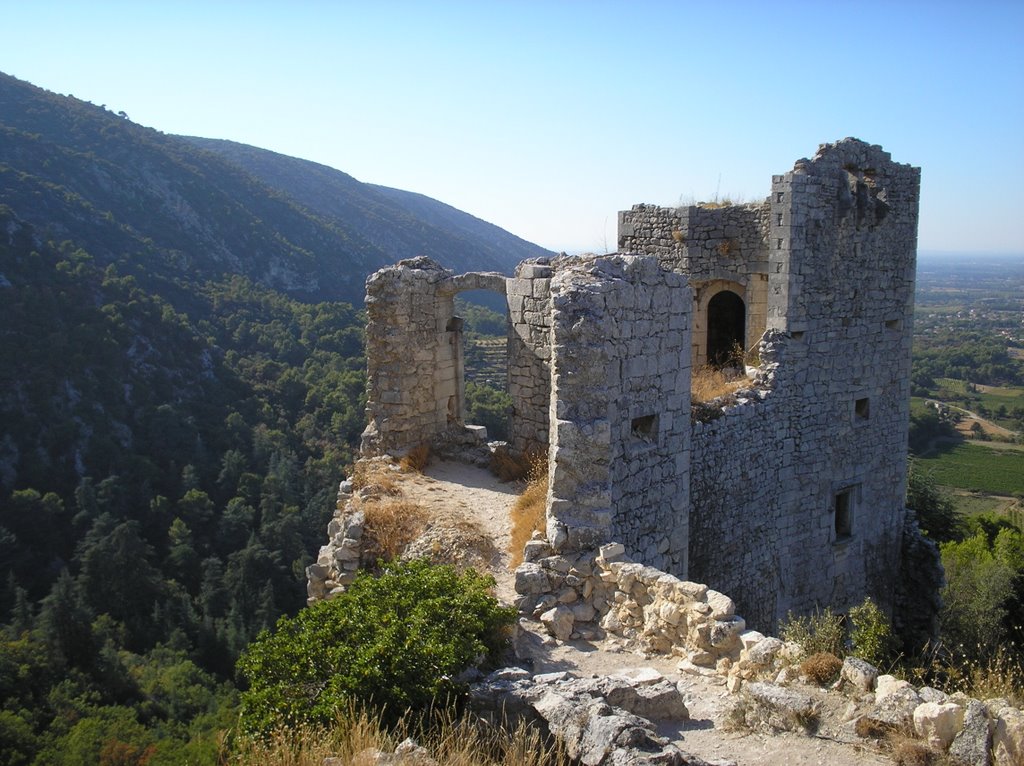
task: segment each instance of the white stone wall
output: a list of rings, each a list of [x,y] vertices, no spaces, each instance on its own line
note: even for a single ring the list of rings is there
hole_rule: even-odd
[[[553,354],[551,402],[551,437],[548,535],[556,549],[583,550],[615,538],[646,562],[665,564],[685,572],[688,494],[686,475],[689,434],[689,314],[691,299],[684,278],[660,268],[655,258],[613,256],[561,260],[551,284]]]
[[[399,452],[431,439],[447,427],[449,402],[455,394],[455,370],[450,345],[447,341],[445,326],[453,311],[451,298],[439,302],[439,286],[452,275],[427,257],[402,261],[398,266],[380,270],[368,277],[366,304],[368,319],[366,338],[368,377],[367,427],[363,435],[363,453]]]
[[[415,258],[378,271],[367,279],[367,307],[368,425],[363,435],[363,454],[399,454],[421,443],[431,443],[457,436],[465,424],[465,389],[462,340],[454,314],[454,298],[459,292],[485,289],[505,295],[509,306],[509,393],[513,401],[512,447],[519,452],[545,447],[548,437],[548,411],[550,391],[550,302],[548,296],[551,269],[546,261],[538,260],[521,264],[514,279],[495,273],[472,273],[456,275],[427,258]]]
[[[870,593],[884,605],[892,604],[902,535],[912,310],[919,183],[919,169],[894,163],[880,148],[851,139],[822,147],[812,160],[798,160],[792,172],[773,177],[771,193],[763,205],[675,209],[641,205],[620,214],[620,249],[654,254],[665,264],[689,276],[694,290],[693,363],[704,362],[708,299],[726,288],[745,297],[748,349],[754,332],[771,329],[760,393],[713,421],[693,424],[690,471],[689,567],[684,574],[730,593],[753,625],[770,631],[789,608],[803,613],[828,604],[841,610]],[[842,494],[848,528],[837,529],[835,499]]]
[[[919,169],[894,163],[879,147],[851,139],[823,146],[812,160],[799,160],[791,172],[774,177],[766,204],[709,209],[638,206],[620,215],[620,243],[654,257],[611,255],[526,262],[511,280],[495,275],[453,275],[427,259],[413,259],[368,279],[369,426],[363,442],[368,451],[400,451],[461,425],[456,407],[461,371],[446,328],[455,292],[482,286],[506,292],[510,311],[510,391],[514,402],[513,447],[518,450],[550,443],[547,540],[556,552],[587,551],[614,539],[638,560],[730,593],[755,627],[770,631],[789,609],[805,613],[827,605],[842,610],[869,594],[887,608],[893,603],[905,514],[903,510]],[[756,385],[713,421],[691,423],[689,381],[695,334],[713,290],[742,288],[747,306],[747,338],[766,327]],[[696,301],[680,271],[693,270]]]
[[[691,565],[688,575],[730,593],[753,625],[769,631],[788,610],[805,613],[828,604],[841,611],[870,594],[886,607],[893,603],[904,517],[911,327],[917,221],[918,169],[892,163],[888,154],[860,142],[848,141],[824,147],[813,161],[800,161],[792,172],[772,179],[771,326],[777,329],[769,358],[773,362],[772,389],[764,401],[733,408],[720,420],[694,426],[691,471]],[[849,529],[837,531],[836,497],[848,496]]]

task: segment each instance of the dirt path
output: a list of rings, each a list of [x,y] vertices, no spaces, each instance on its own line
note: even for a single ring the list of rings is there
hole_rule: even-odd
[[[402,482],[402,496],[425,507],[432,519],[433,534],[438,534],[443,527],[458,535],[461,543],[472,545],[481,534],[491,545],[479,545],[479,552],[497,582],[496,595],[503,604],[511,604],[515,598],[513,573],[509,569],[509,547],[511,530],[510,509],[523,488],[520,482],[502,482],[487,470],[459,462],[433,460],[421,475],[408,475]]]

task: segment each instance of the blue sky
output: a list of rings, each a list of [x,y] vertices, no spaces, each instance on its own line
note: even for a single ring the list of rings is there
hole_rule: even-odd
[[[549,248],[571,252],[614,249],[616,212],[640,201],[668,205],[721,195],[753,200],[767,196],[772,173],[784,173],[823,142],[853,136],[882,145],[898,160],[922,167],[920,249],[1024,253],[1024,2],[742,2],[373,2],[191,2],[63,2],[0,0],[3,35],[0,70],[50,90],[102,104],[164,132],[229,139],[324,163],[366,181],[428,194]]]

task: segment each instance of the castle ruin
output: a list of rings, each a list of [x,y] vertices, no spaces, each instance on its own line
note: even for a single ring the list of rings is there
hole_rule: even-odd
[[[771,194],[762,204],[668,208],[640,205],[619,214],[619,254],[525,261],[511,278],[489,273],[454,275],[425,257],[375,272],[367,281],[368,426],[363,439],[363,454],[399,454],[419,444],[475,434],[465,425],[461,322],[454,312],[454,296],[465,290],[487,289],[505,296],[508,308],[508,381],[513,406],[510,445],[516,452],[544,446],[550,455],[546,540],[538,542],[528,562],[541,555],[571,558],[615,541],[634,560],[730,594],[749,624],[768,631],[790,610],[803,614],[828,605],[842,612],[869,594],[889,610],[893,606],[903,538],[912,315],[920,169],[896,163],[880,147],[845,138],[772,179]],[[691,409],[691,366],[721,363],[738,349],[756,355],[750,380],[730,402],[694,419]],[[524,592],[524,608],[532,609],[540,596]]]

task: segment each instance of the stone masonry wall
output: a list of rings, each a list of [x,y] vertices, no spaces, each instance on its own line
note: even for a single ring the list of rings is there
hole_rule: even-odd
[[[766,326],[767,308],[769,205],[767,199],[764,203],[715,207],[703,206],[667,208],[650,205],[636,205],[631,210],[619,212],[619,251],[656,255],[664,267],[687,275],[694,293],[694,307],[692,329],[692,358],[694,366],[707,363],[708,301],[719,292],[728,289],[743,298],[746,310],[745,350],[756,345]]]
[[[465,435],[465,389],[461,322],[454,314],[454,296],[463,291],[486,289],[506,295],[509,307],[509,393],[513,401],[512,446],[517,452],[546,444],[548,435],[550,331],[548,326],[550,266],[539,261],[522,265],[512,280],[495,273],[472,273],[456,275],[427,258],[415,258],[378,271],[367,279],[367,309],[368,425],[363,434],[363,454],[399,454],[423,442],[432,443]]]
[[[689,576],[731,593],[752,624],[769,631],[789,609],[802,614],[828,604],[841,611],[870,594],[888,609],[893,603],[904,517],[912,301],[916,244],[918,169],[892,163],[888,154],[855,140],[824,146],[813,161],[799,161],[793,172],[774,178],[772,194],[771,315],[771,392],[764,402],[731,409],[723,419],[693,427],[692,493]]]
[[[689,428],[689,359],[687,338],[690,297],[684,278],[660,268],[654,258],[607,256],[560,261],[551,285],[553,357],[548,537],[556,550],[585,550],[614,538],[647,561],[672,564],[682,571],[686,565],[687,488],[686,474]]]
[[[880,147],[849,139],[822,147],[812,160],[799,160],[791,172],[774,177],[765,205],[673,210],[640,205],[620,216],[621,244],[654,255],[565,258],[525,263],[509,281],[498,275],[452,275],[426,258],[407,261],[368,279],[369,424],[363,445],[369,450],[394,452],[461,426],[459,353],[452,326],[451,299],[457,291],[484,286],[506,292],[510,309],[510,385],[515,407],[514,446],[520,449],[550,441],[547,541],[557,553],[583,552],[615,540],[640,561],[729,592],[755,627],[769,631],[788,610],[805,613],[826,605],[842,611],[870,594],[887,609],[893,605],[905,516],[903,508],[919,170],[893,161]],[[744,294],[748,323],[765,321],[760,370],[752,386],[710,421],[690,423],[689,378],[691,355],[707,296],[719,288]],[[693,269],[698,299],[691,297],[684,269]]]
[[[510,323],[508,350],[508,368],[509,394],[513,401],[510,444],[514,452],[521,453],[547,447],[549,430],[551,334],[550,329],[550,279],[553,272],[547,258],[523,262],[517,267],[514,278],[507,280],[507,299]]]
[[[447,427],[449,399],[454,395],[455,371],[450,349],[444,345],[445,322],[443,307],[438,306],[438,291],[441,283],[450,277],[449,272],[428,258],[416,258],[374,273],[367,280],[366,304],[368,319],[366,336],[369,397],[367,407],[368,425],[363,435],[362,446],[364,453],[400,451],[432,439]]]

